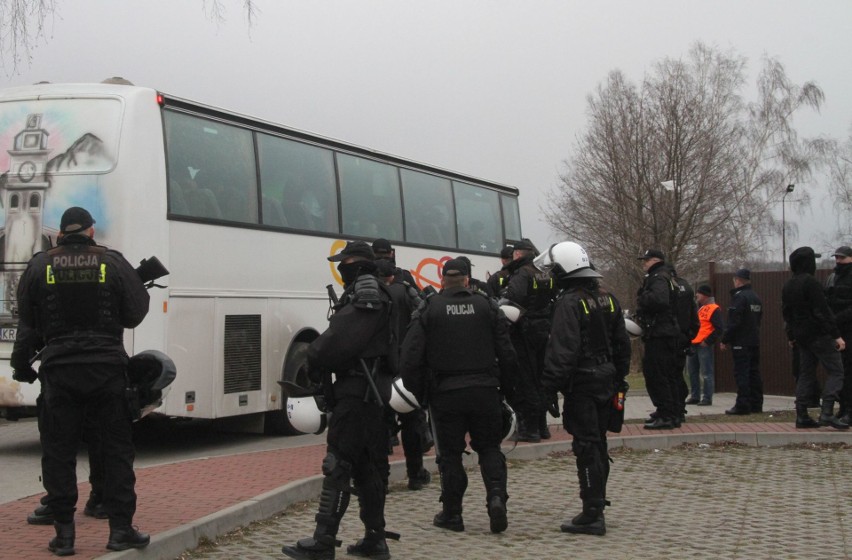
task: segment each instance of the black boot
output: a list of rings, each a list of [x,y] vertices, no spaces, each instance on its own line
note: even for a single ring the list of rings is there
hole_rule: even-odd
[[[538,443],[541,441],[541,436],[538,430],[538,425],[537,421],[524,415],[518,415],[518,423],[515,441],[523,442]]]
[[[539,428],[540,438],[543,440],[549,440],[552,436],[548,426],[547,415],[547,411],[543,411],[539,413]]]
[[[437,527],[457,532],[461,532],[465,530],[461,512],[456,513],[443,510],[433,517],[433,525]]]
[[[506,530],[508,525],[506,505],[502,493],[494,493],[487,499],[487,510],[490,521],[490,531],[493,533],[500,533]]]
[[[817,428],[821,425],[809,415],[807,406],[803,405],[796,405],[796,416],[795,427],[798,429]]]
[[[341,543],[330,536],[325,536],[318,538],[310,537],[298,540],[295,546],[286,545],[282,547],[282,553],[289,557],[299,560],[334,560],[335,556],[335,548],[341,544]]]
[[[103,505],[101,497],[97,494],[91,493],[84,507],[84,515],[98,519],[106,519],[109,517]]]
[[[41,504],[31,513],[27,517],[27,523],[34,525],[52,525],[55,520],[54,513],[51,507],[45,504]]]
[[[852,415],[850,415],[850,407],[848,406],[841,405],[837,416],[840,421],[849,425],[852,426]]]
[[[563,523],[560,528],[562,532],[576,534],[605,535],[606,531],[605,520],[603,512],[603,506],[597,505],[584,504],[582,512],[573,518],[571,521]]]
[[[818,422],[820,426],[830,426],[839,430],[844,430],[849,428],[849,424],[842,421],[833,415],[834,400],[830,399],[823,399],[821,413]]]
[[[417,474],[408,476],[408,489],[413,490],[421,490],[423,487],[431,482],[431,474],[425,468],[421,468]]]
[[[106,548],[110,550],[119,551],[126,550],[132,548],[144,548],[150,543],[150,535],[140,532],[131,526],[127,526],[116,528],[110,528],[110,535]]]
[[[57,535],[49,541],[48,547],[51,552],[58,556],[69,556],[75,554],[75,525],[73,521],[66,523],[55,521],[53,524]]]
[[[348,508],[351,494],[338,489],[328,476],[323,481],[318,511],[315,517],[317,524],[313,537],[304,538],[297,541],[295,545],[286,545],[282,547],[282,552],[289,557],[299,560],[333,560],[335,556],[335,548],[343,544],[336,539],[340,521]]]
[[[347,554],[355,556],[375,559],[380,560],[388,560],[391,556],[385,538],[385,532],[382,530],[366,530],[364,538],[358,540],[355,545],[351,545],[347,547]]]

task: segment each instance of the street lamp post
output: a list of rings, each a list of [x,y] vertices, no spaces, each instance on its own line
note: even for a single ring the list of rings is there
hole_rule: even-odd
[[[786,261],[787,257],[786,246],[786,227],[785,204],[786,196],[794,191],[795,186],[794,184],[790,184],[786,186],[786,190],[782,198],[782,266]]]

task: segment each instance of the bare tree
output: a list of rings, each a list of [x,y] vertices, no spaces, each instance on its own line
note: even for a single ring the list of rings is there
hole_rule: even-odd
[[[799,140],[792,125],[793,113],[804,107],[819,108],[825,96],[813,83],[797,85],[789,81],[780,62],[766,58],[758,79],[757,101],[746,103],[740,94],[745,84],[745,58],[697,43],[684,60],[665,59],[655,64],[638,87],[628,82],[622,73],[614,70],[588,99],[589,127],[579,138],[557,188],[550,193],[546,218],[552,227],[587,246],[596,263],[609,271],[608,280],[625,290],[638,284],[641,275],[634,259],[644,247],[661,248],[683,276],[699,278],[708,260],[741,262],[765,249],[768,236],[777,236],[780,231],[769,210],[780,201],[787,184],[803,180],[811,173],[816,157],[813,143]]]
[[[56,8],[55,0],[0,0],[0,67],[9,67],[13,72],[24,62],[29,63],[32,48],[39,39],[44,37],[44,28],[47,18],[55,13]]]
[[[836,214],[837,222],[837,235],[844,240],[844,244],[848,243],[852,234],[852,186],[852,127],[850,132],[845,142],[841,143],[834,140],[826,140],[824,145],[823,150],[830,178],[829,187],[831,198],[837,210]]]
[[[0,0],[0,68],[6,69],[10,73],[15,73],[21,65],[29,64],[32,50],[40,39],[48,40],[45,34],[45,22],[57,13],[57,0]],[[202,0],[202,9],[206,16],[218,23],[225,21],[227,12],[224,0]],[[260,12],[259,8],[253,0],[239,0],[246,18],[248,29],[252,28]]]

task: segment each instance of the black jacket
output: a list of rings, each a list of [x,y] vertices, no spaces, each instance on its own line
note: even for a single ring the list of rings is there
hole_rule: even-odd
[[[438,294],[427,298],[415,314],[403,343],[400,365],[400,373],[406,387],[421,401],[431,389],[441,392],[467,387],[488,386],[506,388],[517,370],[517,357],[508,335],[508,320],[493,300],[481,293],[462,287],[444,289]]]
[[[149,295],[137,273],[121,253],[97,245],[89,237],[75,235],[62,238],[60,248],[83,252],[96,250],[102,266],[100,281],[94,282],[91,300],[66,302],[74,311],[65,310],[66,304],[57,305],[52,302],[63,300],[61,269],[54,259],[61,256],[55,249],[50,252],[40,252],[33,256],[21,277],[17,293],[21,326],[35,330],[46,344],[41,356],[41,369],[70,364],[92,363],[125,365],[128,358],[123,345],[123,329],[137,327],[148,313]],[[93,308],[102,319],[108,311],[110,320],[100,319],[94,322],[80,322],[79,318],[73,316],[80,309]],[[55,274],[55,281],[49,280],[51,274]]]
[[[617,379],[623,379],[629,372],[631,353],[630,341],[626,331],[622,308],[614,296],[601,291],[579,286],[564,290],[555,302],[551,334],[546,350],[542,385],[551,391],[564,390],[572,377],[582,368],[594,367],[592,363],[604,361],[599,356],[606,349],[608,360],[614,364]],[[596,317],[602,320],[603,328],[594,328]]]
[[[846,263],[836,265],[834,272],[827,281],[826,286],[826,293],[828,304],[834,315],[839,329],[843,332],[847,332],[852,331],[852,263]]]
[[[672,278],[670,269],[665,263],[659,262],[652,266],[648,271],[637,295],[637,317],[644,331],[643,338],[679,338],[681,331],[677,321],[677,287]]]
[[[782,290],[782,313],[786,324],[785,328],[788,340],[804,344],[822,336],[830,336],[833,340],[841,336],[832,312],[829,307],[822,286],[814,276],[815,268],[815,260],[812,252],[795,250],[790,256],[790,265],[794,275],[785,284]]]
[[[557,292],[554,278],[550,273],[540,271],[532,264],[533,256],[527,256],[510,263],[506,267],[510,274],[503,297],[519,305],[526,310],[524,317],[528,319],[533,318],[550,317],[551,303]]]
[[[688,281],[678,276],[672,268],[672,274],[677,290],[676,298],[677,312],[677,320],[681,335],[679,340],[681,348],[690,348],[692,339],[697,335],[700,328],[700,322],[698,316],[698,307],[695,298],[695,293]]]
[[[723,344],[734,346],[748,346],[755,347],[760,345],[760,326],[762,315],[762,303],[749,284],[731,290],[732,299],[728,311],[726,328],[721,340]]]
[[[307,354],[310,378],[316,382],[329,373],[333,372],[337,375],[333,387],[334,397],[365,397],[367,385],[361,360],[371,369],[377,362],[379,375],[374,380],[384,403],[390,398],[390,387],[394,371],[394,361],[397,351],[393,346],[393,322],[391,297],[386,286],[372,274],[364,274],[358,277],[351,287],[347,287],[330,320],[328,328],[310,344]]]

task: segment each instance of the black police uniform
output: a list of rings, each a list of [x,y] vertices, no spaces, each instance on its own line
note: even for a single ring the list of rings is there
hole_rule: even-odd
[[[489,277],[486,283],[488,288],[488,293],[493,297],[500,298],[507,286],[510,273],[508,268],[510,264],[507,264]]]
[[[375,262],[361,261],[361,273],[347,288],[336,306],[328,327],[310,346],[308,352],[309,375],[314,382],[323,378],[327,409],[331,412],[327,436],[327,454],[322,463],[323,480],[314,536],[299,540],[295,546],[284,546],[281,551],[294,558],[334,558],[334,548],[340,544],[336,539],[340,522],[348,507],[353,487],[360,503],[360,517],[365,527],[365,537],[349,550],[375,551],[379,547],[387,553],[384,508],[389,471],[387,451],[387,432],[383,404],[389,400],[393,375],[389,358],[398,352],[392,348],[392,332],[391,299],[386,287],[375,275]],[[330,384],[331,371],[336,375],[334,383]]]
[[[391,417],[398,416],[400,436],[403,448],[406,464],[406,470],[409,481],[409,489],[418,489],[429,482],[431,478],[428,471],[423,467],[423,455],[433,444],[425,413],[422,409],[417,409],[410,412],[397,414],[388,406],[387,411]],[[394,275],[394,281],[387,287],[392,301],[394,338],[397,343],[394,347],[399,348],[407,330],[412,315],[420,305],[422,301],[418,291],[407,282]]]
[[[643,340],[645,347],[643,362],[643,371],[649,396],[656,408],[656,418],[645,426],[655,429],[670,429],[678,425],[683,407],[675,372],[677,365],[678,343],[681,334],[677,319],[677,288],[672,278],[669,267],[663,262],[658,262],[649,268],[637,297],[637,317],[643,329]]]
[[[519,434],[521,440],[530,441],[539,441],[540,437],[550,437],[547,428],[546,407],[548,403],[544,403],[540,394],[540,377],[543,366],[544,355],[551,324],[550,319],[553,298],[556,294],[555,281],[550,273],[539,271],[532,263],[533,255],[527,255],[509,264],[510,276],[503,297],[521,306],[525,311],[520,320],[514,324],[510,332],[511,339],[518,357],[519,369],[514,399],[512,404],[518,414]]]
[[[731,300],[728,310],[726,328],[721,340],[722,343],[731,347],[734,366],[734,375],[737,386],[737,395],[735,405],[730,411],[735,414],[747,414],[751,412],[761,412],[763,404],[763,386],[760,374],[760,326],[762,315],[762,302],[749,284],[731,290]]]
[[[91,491],[84,509],[85,515],[100,518],[108,518],[102,506],[103,496],[104,469],[103,456],[94,410],[90,408],[87,412],[82,431],[84,440],[87,445],[89,464],[89,480]],[[38,377],[31,364],[45,344],[41,336],[36,330],[19,323],[16,339],[10,359],[10,364],[14,372],[13,378],[19,381],[33,383]],[[49,505],[50,495],[45,495],[40,500],[40,504],[27,518],[28,524],[43,525],[51,525],[55,520],[54,513]],[[44,431],[44,398],[42,390],[37,398],[36,402],[38,426],[41,442]]]
[[[687,280],[678,276],[674,268],[671,268],[672,277],[676,287],[676,292],[677,321],[680,333],[676,358],[675,370],[673,376],[678,388],[678,395],[681,406],[681,413],[680,420],[685,420],[685,403],[689,394],[689,388],[683,375],[688,354],[692,352],[692,341],[698,333],[700,326],[700,321],[698,317],[698,308],[695,298],[695,292]]]
[[[816,268],[814,251],[807,246],[794,250],[790,257],[790,266],[794,275],[785,284],[782,290],[782,312],[786,325],[787,338],[800,349],[800,370],[796,388],[796,406],[800,424],[806,411],[806,404],[816,382],[816,366],[821,363],[827,375],[823,390],[820,423],[842,429],[848,428],[848,424],[836,424],[832,421],[834,403],[838,400],[844,381],[842,359],[835,346],[835,339],[840,338],[841,334],[826,300],[822,286],[814,276]]]
[[[127,535],[136,540],[134,547],[148,536],[136,533],[131,526],[136,507],[134,460],[130,412],[125,396],[127,355],[123,346],[123,330],[139,325],[148,312],[149,296],[136,272],[120,253],[95,244],[91,238],[81,234],[72,234],[61,238],[57,247],[33,256],[17,288],[21,324],[38,330],[46,344],[41,356],[40,376],[43,384],[42,470],[45,489],[49,496],[47,503],[54,512],[57,523],[65,525],[72,523],[77,499],[76,454],[87,410],[96,417],[104,458],[105,477],[103,501],[111,529],[110,546]]]
[[[506,527],[507,478],[505,458],[500,448],[502,433],[501,379],[513,374],[517,365],[517,359],[509,339],[507,320],[494,301],[479,293],[464,287],[451,287],[427,299],[415,315],[403,344],[400,369],[404,384],[422,402],[428,399],[436,431],[435,435],[442,486],[442,512],[435,517],[436,526],[463,531],[462,502],[468,481],[461,457],[466,447],[465,434],[469,432],[471,446],[478,454],[481,474],[485,485],[492,532],[502,532]]]
[[[852,410],[852,263],[844,263],[836,265],[833,273],[826,282],[826,293],[829,307],[833,313],[842,338],[846,341],[847,346],[841,354],[844,368],[844,381],[843,388],[840,394],[840,411],[837,416],[844,418],[849,423],[849,415]]]
[[[583,512],[561,528],[566,532],[604,534],[603,510],[606,504],[606,485],[609,472],[609,461],[606,433],[611,424],[615,394],[620,389],[625,391],[624,380],[629,371],[631,352],[630,341],[626,331],[622,309],[615,297],[598,289],[596,281],[588,279],[560,279],[560,286],[566,287],[555,303],[551,334],[546,353],[542,382],[545,390],[554,393],[559,390],[564,394],[563,423],[567,431],[573,435],[572,448],[576,461]],[[615,431],[620,431],[620,426],[614,426]]]

